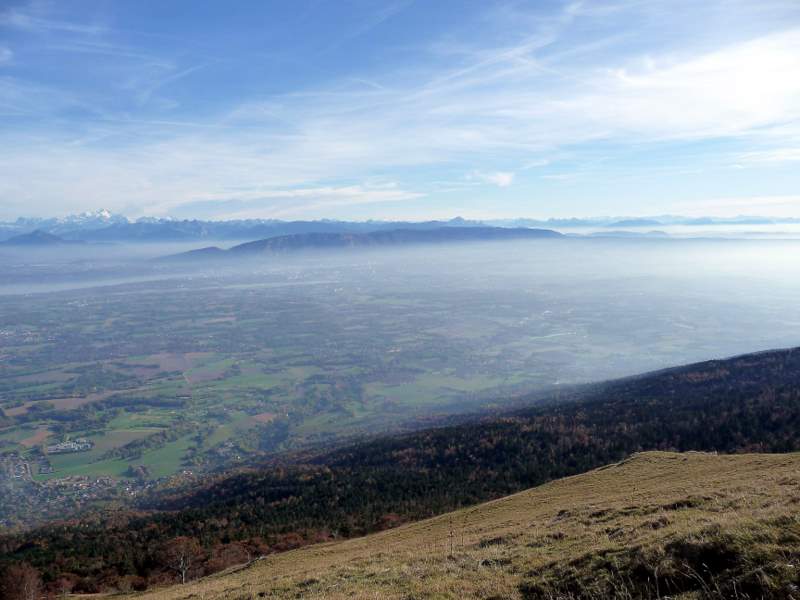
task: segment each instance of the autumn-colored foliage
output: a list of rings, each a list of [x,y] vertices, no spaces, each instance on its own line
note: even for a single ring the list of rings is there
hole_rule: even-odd
[[[8,565],[0,578],[0,596],[5,600],[38,600],[43,592],[42,580],[37,569],[25,562]]]

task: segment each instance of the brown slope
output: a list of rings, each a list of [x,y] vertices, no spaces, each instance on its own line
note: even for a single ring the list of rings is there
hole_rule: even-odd
[[[733,597],[733,583],[740,597],[791,597],[796,560],[800,555],[800,529],[797,522],[800,498],[800,454],[722,456],[700,453],[645,452],[623,462],[555,482],[468,509],[362,538],[308,547],[259,560],[246,567],[181,586],[151,591],[134,597],[170,600],[194,597],[207,599],[272,598],[464,598],[671,597]]]

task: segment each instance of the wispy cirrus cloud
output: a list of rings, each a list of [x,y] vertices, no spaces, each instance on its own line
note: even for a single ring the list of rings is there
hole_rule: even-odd
[[[593,4],[575,2],[550,11],[518,3],[495,7],[480,17],[480,35],[456,29],[406,51],[404,62],[353,70],[266,92],[255,84],[224,97],[213,93],[231,77],[220,69],[242,69],[247,58],[225,59],[223,68],[214,59],[168,52],[159,46],[137,46],[91,24],[82,26],[40,11],[6,10],[0,24],[46,36],[46,48],[70,48],[69,53],[100,57],[108,83],[101,89],[63,88],[17,78],[0,81],[0,115],[39,117],[37,125],[7,129],[0,155],[0,195],[27,199],[25,206],[38,201],[56,210],[89,202],[161,213],[193,206],[226,215],[248,210],[335,214],[360,204],[426,201],[446,189],[435,182],[468,178],[472,196],[500,187],[508,197],[533,181],[555,183],[571,180],[551,165],[566,157],[575,164],[604,147],[608,156],[625,155],[619,148],[636,148],[643,156],[673,145],[735,141],[758,149],[737,152],[740,160],[753,164],[796,160],[787,128],[800,119],[800,23],[779,12],[778,3],[765,3],[761,13],[779,15],[757,29],[746,3],[683,4],[687,12],[713,10],[749,22],[748,28],[730,27],[725,36],[694,37],[689,19],[667,11],[667,3],[610,2]],[[399,3],[362,21],[372,30],[417,6]],[[676,31],[689,27],[681,39],[657,38],[667,22]],[[376,177],[396,182],[395,191],[375,189],[367,183]],[[592,164],[592,179],[610,182],[601,160]],[[636,173],[664,170],[625,158]],[[214,96],[213,107],[198,107],[197,97]],[[180,99],[169,93],[174,89],[185,90]]]
[[[221,218],[230,219],[272,217],[270,218],[295,217],[306,215],[313,217],[317,210],[333,207],[349,207],[380,203],[393,203],[422,198],[424,194],[403,189],[395,182],[384,182],[342,186],[325,186],[304,188],[252,190],[236,193],[211,195],[191,202],[165,206],[151,207],[154,212],[182,216],[212,215]]]
[[[85,35],[97,35],[107,32],[108,28],[101,24],[86,23],[74,20],[53,17],[53,4],[38,2],[30,2],[29,4],[19,7],[8,8],[0,11],[0,27],[12,28],[34,33],[43,34],[55,32]]]
[[[800,162],[800,145],[792,147],[786,147],[774,148],[766,150],[743,153],[737,157],[739,163],[762,164],[776,164],[790,162]]]

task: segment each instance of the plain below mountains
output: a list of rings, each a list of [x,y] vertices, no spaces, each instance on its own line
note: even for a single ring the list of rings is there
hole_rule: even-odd
[[[362,233],[339,233],[317,232],[287,235],[258,240],[241,244],[226,250],[214,246],[161,258],[167,261],[183,261],[238,258],[268,254],[279,254],[306,251],[339,249],[419,245],[424,244],[444,244],[489,241],[525,240],[536,239],[555,239],[565,237],[556,231],[544,229],[489,227],[443,227],[429,230],[421,229],[400,229]]]

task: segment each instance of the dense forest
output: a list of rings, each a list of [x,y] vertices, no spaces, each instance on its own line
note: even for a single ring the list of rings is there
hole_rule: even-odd
[[[653,449],[734,452],[784,452],[800,450],[800,348],[762,353],[667,370],[572,391],[526,409],[455,425],[363,442],[302,457],[302,461],[208,479],[202,487],[187,493],[153,496],[135,512],[54,525],[0,539],[3,565],[30,565],[40,573],[46,587],[54,592],[140,589],[153,584],[200,576],[261,555],[323,540],[360,535],[487,500],[622,459],[634,452]],[[175,568],[175,556],[190,557],[182,571]]]

